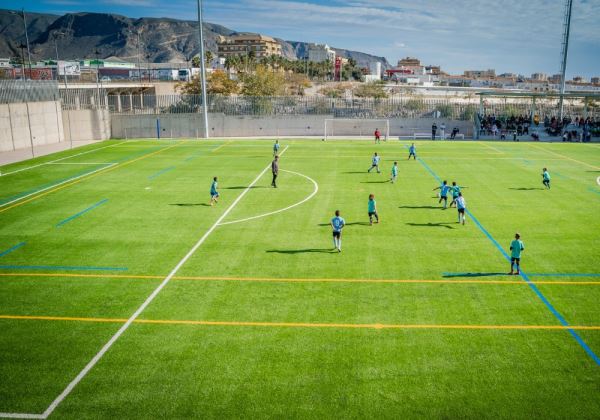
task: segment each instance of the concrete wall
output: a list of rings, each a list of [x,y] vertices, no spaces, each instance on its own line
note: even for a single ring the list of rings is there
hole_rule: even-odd
[[[56,101],[40,102],[0,104],[0,152],[12,151],[34,147],[49,145],[72,140],[79,141],[104,140],[110,138],[110,116],[107,110],[88,110],[62,111],[60,102]]]
[[[209,114],[209,136],[214,137],[306,136],[324,136],[325,119],[333,119],[325,115],[313,116],[268,116],[264,117],[242,116],[230,116],[223,114]],[[112,138],[157,138],[157,120],[161,138],[194,138],[203,136],[203,118],[201,114],[119,115],[111,115],[111,124]],[[433,121],[439,126],[443,121],[446,125],[446,132],[448,137],[453,127],[458,127],[461,133],[468,138],[472,136],[473,127],[471,121],[458,121],[439,119],[389,119],[390,137],[411,136],[415,133],[430,133]],[[371,136],[376,127],[383,132],[385,123],[357,119],[349,121],[336,120],[328,123],[328,135],[356,137],[360,135]]]

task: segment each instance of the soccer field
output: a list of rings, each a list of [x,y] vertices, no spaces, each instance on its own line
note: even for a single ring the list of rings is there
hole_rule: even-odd
[[[104,142],[0,168],[0,411],[4,414],[80,418],[236,417],[329,418],[353,417],[600,418],[600,145],[493,142],[418,142],[417,161],[407,159],[409,142],[282,140],[278,189],[271,188],[272,140],[143,141]],[[434,190],[443,179],[463,186],[468,212],[465,226],[457,223],[457,209],[442,209]],[[525,245],[521,276],[509,276],[508,245],[518,231]],[[337,208],[346,220],[341,254],[333,250],[330,221]],[[369,193],[375,194],[381,223],[368,225],[367,204]],[[218,176],[221,199],[214,207],[208,206],[211,177]],[[382,173],[367,173],[373,152],[380,153]],[[552,189],[546,190],[540,180],[543,166],[552,175]],[[397,184],[388,182],[394,160],[400,165]]]

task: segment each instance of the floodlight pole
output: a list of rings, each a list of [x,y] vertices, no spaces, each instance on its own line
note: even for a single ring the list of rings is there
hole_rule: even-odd
[[[208,125],[208,120],[206,84],[205,54],[204,49],[203,28],[202,0],[197,0],[198,16],[198,29],[200,48],[201,81],[202,106],[203,110],[204,128],[204,138],[209,138]]]
[[[22,16],[24,25],[24,29],[26,40],[27,49],[28,55],[28,64],[30,72],[30,79],[32,75],[31,73],[32,71],[31,59],[31,55],[29,43],[28,32],[27,27],[26,16],[24,8],[22,10]]]
[[[564,113],[564,96],[566,84],[566,69],[568,52],[572,7],[573,0],[566,0],[564,22],[563,42],[562,46],[561,77],[560,93],[559,104],[559,120],[561,124],[563,119]]]

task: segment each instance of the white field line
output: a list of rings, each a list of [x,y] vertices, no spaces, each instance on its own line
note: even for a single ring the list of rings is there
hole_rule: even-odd
[[[6,413],[0,412],[0,418],[11,418],[32,419],[45,419],[46,417],[42,414],[17,413]]]
[[[78,156],[84,155],[90,153],[107,148],[117,146],[123,143],[117,143],[119,144],[114,144],[102,147],[72,155],[51,161],[42,163],[28,167],[17,170],[11,172],[1,173],[0,176],[5,176],[17,173],[35,168],[49,164],[62,161],[68,159]]]
[[[302,200],[294,204],[284,208],[274,211],[251,217],[220,223],[221,226],[226,225],[243,222],[260,218],[283,212],[289,210],[302,204],[310,200],[313,196],[317,194],[318,190],[318,184],[311,178],[303,174],[292,171],[282,169],[281,171],[291,173],[305,178],[312,182],[314,186],[313,192],[308,196]]]
[[[69,178],[59,183],[54,184],[42,189],[33,192],[24,196],[19,197],[11,201],[1,204],[0,203],[0,208],[4,207],[11,204],[29,197],[45,191],[61,185],[78,179],[82,178],[111,167],[118,164],[117,163],[113,163],[103,167],[95,170],[75,177]]]
[[[89,372],[120,337],[141,314],[146,308],[169,282],[172,278],[205,241],[208,237],[218,226],[221,221],[225,218],[271,166],[270,162],[252,182],[233,202],[217,220],[189,251],[179,262],[161,283],[148,297],[126,322],[111,338],[80,372],[68,385],[63,391],[49,406],[44,412],[42,418],[48,418],[57,407],[72,391],[78,384]],[[281,152],[282,155],[288,147]]]
[[[57,163],[52,162],[46,164],[51,165],[109,165],[115,163],[113,162],[55,162]]]

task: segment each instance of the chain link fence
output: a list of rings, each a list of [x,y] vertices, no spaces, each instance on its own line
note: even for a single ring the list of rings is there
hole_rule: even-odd
[[[59,93],[58,83],[55,81],[7,80],[0,80],[0,103],[4,104],[13,103],[36,102],[55,101],[60,99]]]

